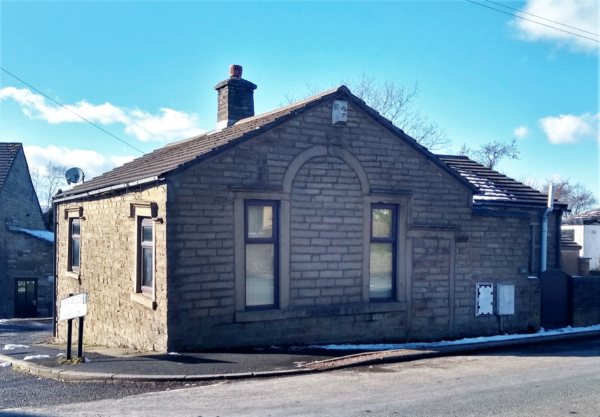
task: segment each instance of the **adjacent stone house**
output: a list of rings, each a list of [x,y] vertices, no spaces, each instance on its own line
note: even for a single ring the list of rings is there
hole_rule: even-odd
[[[477,285],[514,284],[514,315],[504,316],[504,330],[521,331],[540,326],[540,224],[547,196],[463,157],[434,155],[361,101],[345,85],[265,114],[254,116],[253,93],[257,86],[241,78],[240,70],[218,85],[218,128],[212,132],[168,145],[57,196],[57,299],[86,290],[90,306],[84,335],[89,343],[160,350],[332,342],[373,342],[435,339],[499,333],[499,318],[483,310],[476,296]],[[565,207],[557,204],[549,217],[548,268],[560,267],[560,216]],[[58,325],[58,339],[65,339],[65,325]]]
[[[53,312],[53,233],[46,230],[38,200],[30,176],[22,144],[0,142],[0,318],[25,317],[51,317]]]

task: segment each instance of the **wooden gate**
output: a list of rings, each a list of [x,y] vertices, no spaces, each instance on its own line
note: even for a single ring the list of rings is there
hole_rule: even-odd
[[[541,282],[541,326],[545,329],[554,329],[566,327],[571,324],[569,311],[571,295],[570,290],[570,278],[565,272],[555,269],[544,271],[540,278]]]

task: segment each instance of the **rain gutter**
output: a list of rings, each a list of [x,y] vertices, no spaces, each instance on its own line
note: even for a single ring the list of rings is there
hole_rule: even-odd
[[[150,177],[130,182],[122,183],[117,185],[111,186],[77,194],[72,195],[60,198],[53,199],[53,203],[59,203],[73,200],[87,197],[91,197],[100,194],[112,191],[120,190],[139,185],[141,185],[157,181],[162,178],[159,176]]]

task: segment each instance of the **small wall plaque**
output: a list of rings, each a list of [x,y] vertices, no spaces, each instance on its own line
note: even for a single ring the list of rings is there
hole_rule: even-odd
[[[332,108],[332,125],[337,126],[345,126],[347,121],[348,101],[334,100]]]

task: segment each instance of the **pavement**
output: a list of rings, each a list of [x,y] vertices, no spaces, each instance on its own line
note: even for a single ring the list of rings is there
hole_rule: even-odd
[[[66,347],[50,344],[52,327],[51,320],[0,320],[0,363],[10,362],[14,368],[37,376],[67,381],[155,381],[205,381],[291,375],[324,371],[356,366],[407,361],[467,353],[562,340],[600,336],[600,331],[581,333],[571,333],[549,336],[542,335],[520,340],[496,341],[466,345],[416,349],[402,349],[383,351],[333,350],[279,347],[222,350],[218,352],[170,353],[139,352],[128,349],[112,349],[84,346],[85,363],[67,365],[58,363],[58,359],[65,354]],[[24,345],[7,350],[6,345]],[[24,358],[38,355],[37,360]]]

